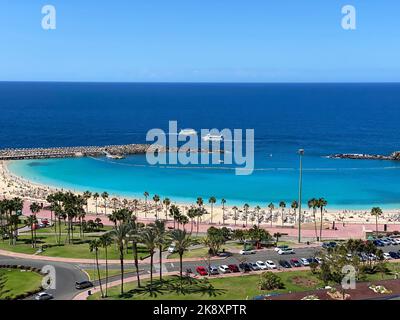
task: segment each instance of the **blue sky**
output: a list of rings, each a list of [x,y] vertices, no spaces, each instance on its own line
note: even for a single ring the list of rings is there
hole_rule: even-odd
[[[400,81],[400,0],[168,0],[100,0],[0,0],[0,81],[149,81],[220,82],[327,82]],[[57,30],[44,31],[41,27],[41,7],[47,4],[55,5],[57,12]],[[357,10],[357,30],[347,32],[341,28],[342,5],[353,4]]]

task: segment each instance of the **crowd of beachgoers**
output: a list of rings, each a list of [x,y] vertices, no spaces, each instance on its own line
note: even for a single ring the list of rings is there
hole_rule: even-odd
[[[205,199],[194,197],[193,203],[176,203],[173,199],[163,198],[145,191],[141,198],[127,198],[109,194],[105,191],[101,193],[89,192],[88,209],[90,213],[102,215],[110,213],[114,208],[127,207],[136,212],[141,218],[152,218],[165,214],[169,205],[173,204],[179,207],[184,214],[192,207],[198,206],[200,202],[206,213],[202,218],[203,223],[212,222],[218,224],[245,225],[259,224],[289,227],[297,225],[298,211],[295,201],[287,203],[283,202],[254,207],[244,204],[240,207],[229,205],[229,199],[219,199],[212,197]],[[35,201],[46,205],[46,199],[49,195],[59,191],[67,191],[67,190],[39,184],[28,181],[11,173],[7,167],[7,161],[0,161],[0,197],[5,198],[19,197],[28,201]],[[370,210],[347,210],[329,209],[328,201],[322,208],[318,204],[319,199],[315,199],[315,206],[310,208],[307,203],[302,205],[306,207],[302,211],[302,223],[311,225],[320,218],[322,209],[323,222],[329,227],[334,223],[353,223],[372,224],[376,223],[376,217],[371,214]],[[400,210],[383,210],[383,214],[379,216],[379,224],[400,223]],[[68,190],[80,194],[84,193]]]

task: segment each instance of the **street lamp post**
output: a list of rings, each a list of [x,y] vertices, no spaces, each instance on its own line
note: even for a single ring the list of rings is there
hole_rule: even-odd
[[[301,216],[302,210],[301,212],[302,198],[302,157],[304,154],[304,149],[299,149],[298,152],[300,161],[299,170],[299,208],[298,227],[298,243],[301,243]]]

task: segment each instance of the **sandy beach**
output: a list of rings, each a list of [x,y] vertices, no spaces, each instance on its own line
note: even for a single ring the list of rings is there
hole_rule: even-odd
[[[61,189],[35,183],[14,175],[7,168],[8,161],[0,161],[0,184],[1,196],[6,198],[19,197],[30,202],[35,201],[46,204],[46,197],[50,194],[61,190]],[[251,206],[248,210],[248,225],[257,224],[257,217],[263,217],[261,225],[285,227],[295,226],[297,217],[288,203],[283,213],[283,223],[282,220],[282,211],[276,203],[275,208],[272,212],[272,224],[271,221],[271,212],[269,208],[265,207],[261,208],[257,213]],[[323,215],[323,219],[326,224],[330,224],[334,221],[338,224],[375,224],[375,217],[370,214],[369,210],[347,210],[329,209],[329,205]],[[97,200],[97,210],[96,207],[96,202],[92,197],[88,202],[88,206],[89,214],[100,215],[111,213],[114,208],[125,206],[133,210],[135,209],[135,203],[133,198],[122,198],[110,194],[106,202],[100,196]],[[216,224],[223,224],[223,216],[225,213],[225,223],[230,224],[235,224],[235,216],[237,217],[236,224],[242,226],[245,222],[243,208],[238,207],[235,214],[235,208],[226,204],[224,209],[218,202],[213,207],[212,221]],[[159,217],[165,217],[165,207],[161,204],[156,205],[152,199],[153,195],[150,193],[146,203],[145,198],[137,199],[136,212],[139,218],[155,218],[157,213]],[[378,221],[379,224],[400,224],[400,210],[391,209],[389,210],[383,210],[383,214]],[[304,221],[305,226],[314,222],[312,209],[307,208],[303,212]],[[203,199],[204,203],[204,207],[210,214],[203,216],[202,223],[211,223],[211,206],[208,202],[208,199]],[[171,199],[171,204],[178,205],[184,214],[191,206],[197,204],[180,203],[176,203]],[[316,215],[319,222],[320,212],[318,209]]]

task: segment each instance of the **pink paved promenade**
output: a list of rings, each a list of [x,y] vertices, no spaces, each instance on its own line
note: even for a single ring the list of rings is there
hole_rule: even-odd
[[[327,239],[331,239],[335,238],[339,239],[358,238],[364,238],[365,235],[365,231],[371,231],[375,230],[375,224],[346,224],[343,226],[341,222],[336,222],[336,226],[337,230],[327,229],[323,230],[323,238]],[[276,226],[271,227],[268,223],[260,225],[272,234],[277,232],[284,233],[292,237],[297,237],[299,231],[295,228],[284,228]],[[98,215],[88,214],[85,219],[88,220],[92,219],[93,220],[99,217],[104,225],[113,225],[105,215]],[[302,229],[302,237],[307,238],[315,238],[315,233],[313,229]],[[36,215],[40,218],[46,218],[50,219],[50,211],[43,210]],[[212,225],[204,223],[200,223],[199,228],[199,232],[204,233]],[[400,224],[388,224],[388,231],[400,231]],[[24,207],[23,213],[27,215],[31,214],[29,208],[29,204],[26,200]],[[155,219],[147,218],[149,219],[139,218],[138,220],[146,224],[151,222]],[[237,226],[230,224],[226,224],[225,226],[236,228],[242,228],[242,224],[237,223]],[[173,228],[173,222],[169,220],[167,227]],[[191,227],[190,223],[184,228],[189,232]],[[383,225],[379,225],[379,230],[383,230]],[[213,224],[216,227],[221,227],[221,224]],[[194,231],[196,231],[196,226],[194,226]]]

